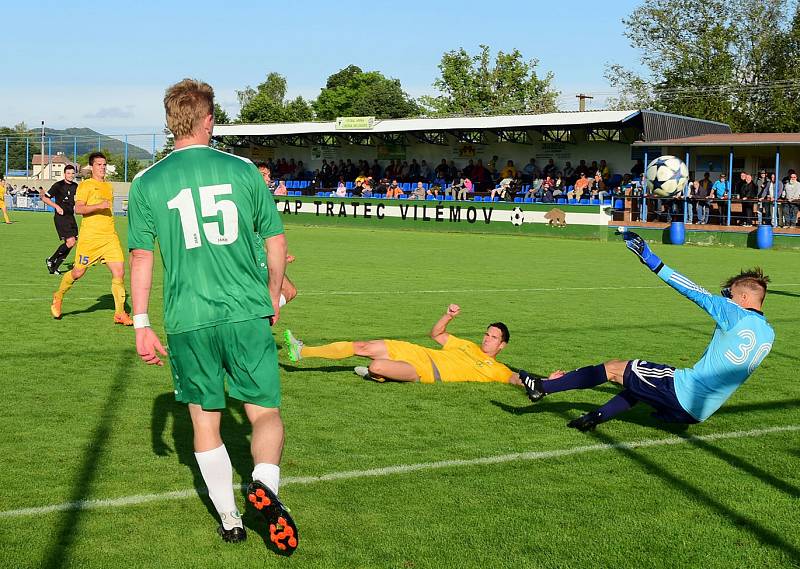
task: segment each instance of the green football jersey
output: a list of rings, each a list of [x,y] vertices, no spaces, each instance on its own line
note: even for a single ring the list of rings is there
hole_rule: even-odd
[[[128,249],[154,250],[155,240],[159,243],[164,269],[164,316],[166,333],[175,334],[224,323],[264,317],[274,314],[266,282],[265,256],[259,252],[264,240],[283,233],[283,226],[271,195],[257,169],[249,160],[204,146],[191,146],[174,151],[161,161],[137,174],[130,189],[128,201]]]

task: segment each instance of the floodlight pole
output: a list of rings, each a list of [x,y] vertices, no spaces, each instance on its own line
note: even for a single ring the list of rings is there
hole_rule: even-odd
[[[43,178],[44,166],[44,148],[45,126],[45,122],[43,119],[41,122],[41,143],[40,174],[40,179],[45,179]]]

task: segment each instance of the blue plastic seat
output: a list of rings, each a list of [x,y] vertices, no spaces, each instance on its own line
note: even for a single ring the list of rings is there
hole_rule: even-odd
[[[435,199],[436,198],[432,195],[427,195],[426,197],[426,201],[434,201]]]
[[[400,196],[399,194],[399,199],[404,200],[402,199],[407,199],[407,196],[405,194],[401,194]]]
[[[624,203],[622,199],[618,199],[614,201],[614,209],[616,209],[620,210],[624,209]]]
[[[354,185],[355,184],[351,181],[346,181],[345,184],[346,189],[353,189]]]
[[[451,195],[447,195],[449,196],[446,196],[445,201],[455,201],[455,197]]]
[[[515,197],[514,200],[515,203],[523,203],[523,198],[519,197]]]
[[[600,200],[595,198],[593,198],[589,200],[590,205],[600,205]],[[583,200],[582,201],[583,203]]]
[[[569,198],[568,203],[571,205],[577,204],[578,202],[577,200],[573,198]],[[560,200],[559,203],[561,203]]]
[[[473,199],[474,202],[482,202],[482,197],[480,196],[474,196]]]
[[[587,198],[583,198],[581,199],[580,200],[580,205],[587,205],[589,204],[589,200]]]
[[[556,204],[566,204],[567,202],[568,201],[564,198],[557,198]]]
[[[534,199],[532,198],[524,198],[523,204],[524,203],[534,203]]]

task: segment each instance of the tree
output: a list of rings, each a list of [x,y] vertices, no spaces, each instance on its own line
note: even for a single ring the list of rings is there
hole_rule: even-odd
[[[249,86],[236,93],[241,105],[238,121],[248,123],[292,122],[308,121],[313,119],[313,111],[309,103],[299,96],[290,101],[285,100],[287,88],[286,79],[278,73],[270,72],[264,82],[258,85],[256,90]]]
[[[123,154],[114,154],[104,147],[100,150],[106,157],[108,165],[113,165],[115,172],[111,174],[107,172],[106,181],[125,181],[125,160]],[[128,158],[128,164],[127,181],[132,181],[136,174],[140,171],[145,168],[145,164],[139,160]],[[91,151],[78,157],[78,162],[81,168],[89,164],[89,158]]]
[[[322,120],[332,120],[342,116],[374,116],[380,119],[409,117],[419,114],[420,109],[416,102],[403,90],[399,80],[386,77],[377,71],[365,72],[357,66],[350,65],[330,76],[318,97],[312,104],[317,117]]]
[[[800,87],[794,85],[794,74],[800,61],[800,7],[795,5],[793,19],[786,19],[793,0],[740,0],[734,3],[723,0],[646,0],[622,22],[632,46],[640,51],[640,59],[647,72],[639,75],[614,64],[606,68],[606,78],[622,95],[609,101],[609,106],[616,108],[647,108],[729,123],[734,130],[797,130],[800,125]]]
[[[444,53],[439,64],[440,77],[435,80],[433,85],[441,94],[435,97],[427,96],[421,98],[422,103],[432,115],[445,115],[508,114],[553,112],[557,110],[556,103],[558,92],[552,88],[553,73],[547,73],[543,78],[539,78],[536,71],[538,60],[534,59],[525,61],[521,53],[516,49],[509,53],[499,51],[492,66],[490,48],[482,44],[478,55],[471,55],[463,48]]]
[[[214,120],[215,124],[228,124],[231,122],[228,114],[218,103],[214,103]]]

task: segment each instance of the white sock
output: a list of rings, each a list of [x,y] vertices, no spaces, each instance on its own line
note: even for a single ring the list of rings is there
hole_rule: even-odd
[[[282,294],[281,293],[279,303],[279,307],[282,307],[286,305],[287,303],[285,296]]]
[[[228,530],[234,527],[243,527],[240,514],[236,506],[232,482],[233,474],[231,462],[224,444],[216,449],[199,453],[195,452],[195,456],[203,478],[208,489],[208,494],[220,516],[224,529]]]
[[[256,480],[262,483],[270,489],[276,496],[278,495],[280,475],[280,469],[278,465],[265,463],[259,463],[255,465],[252,475],[253,480]]]

